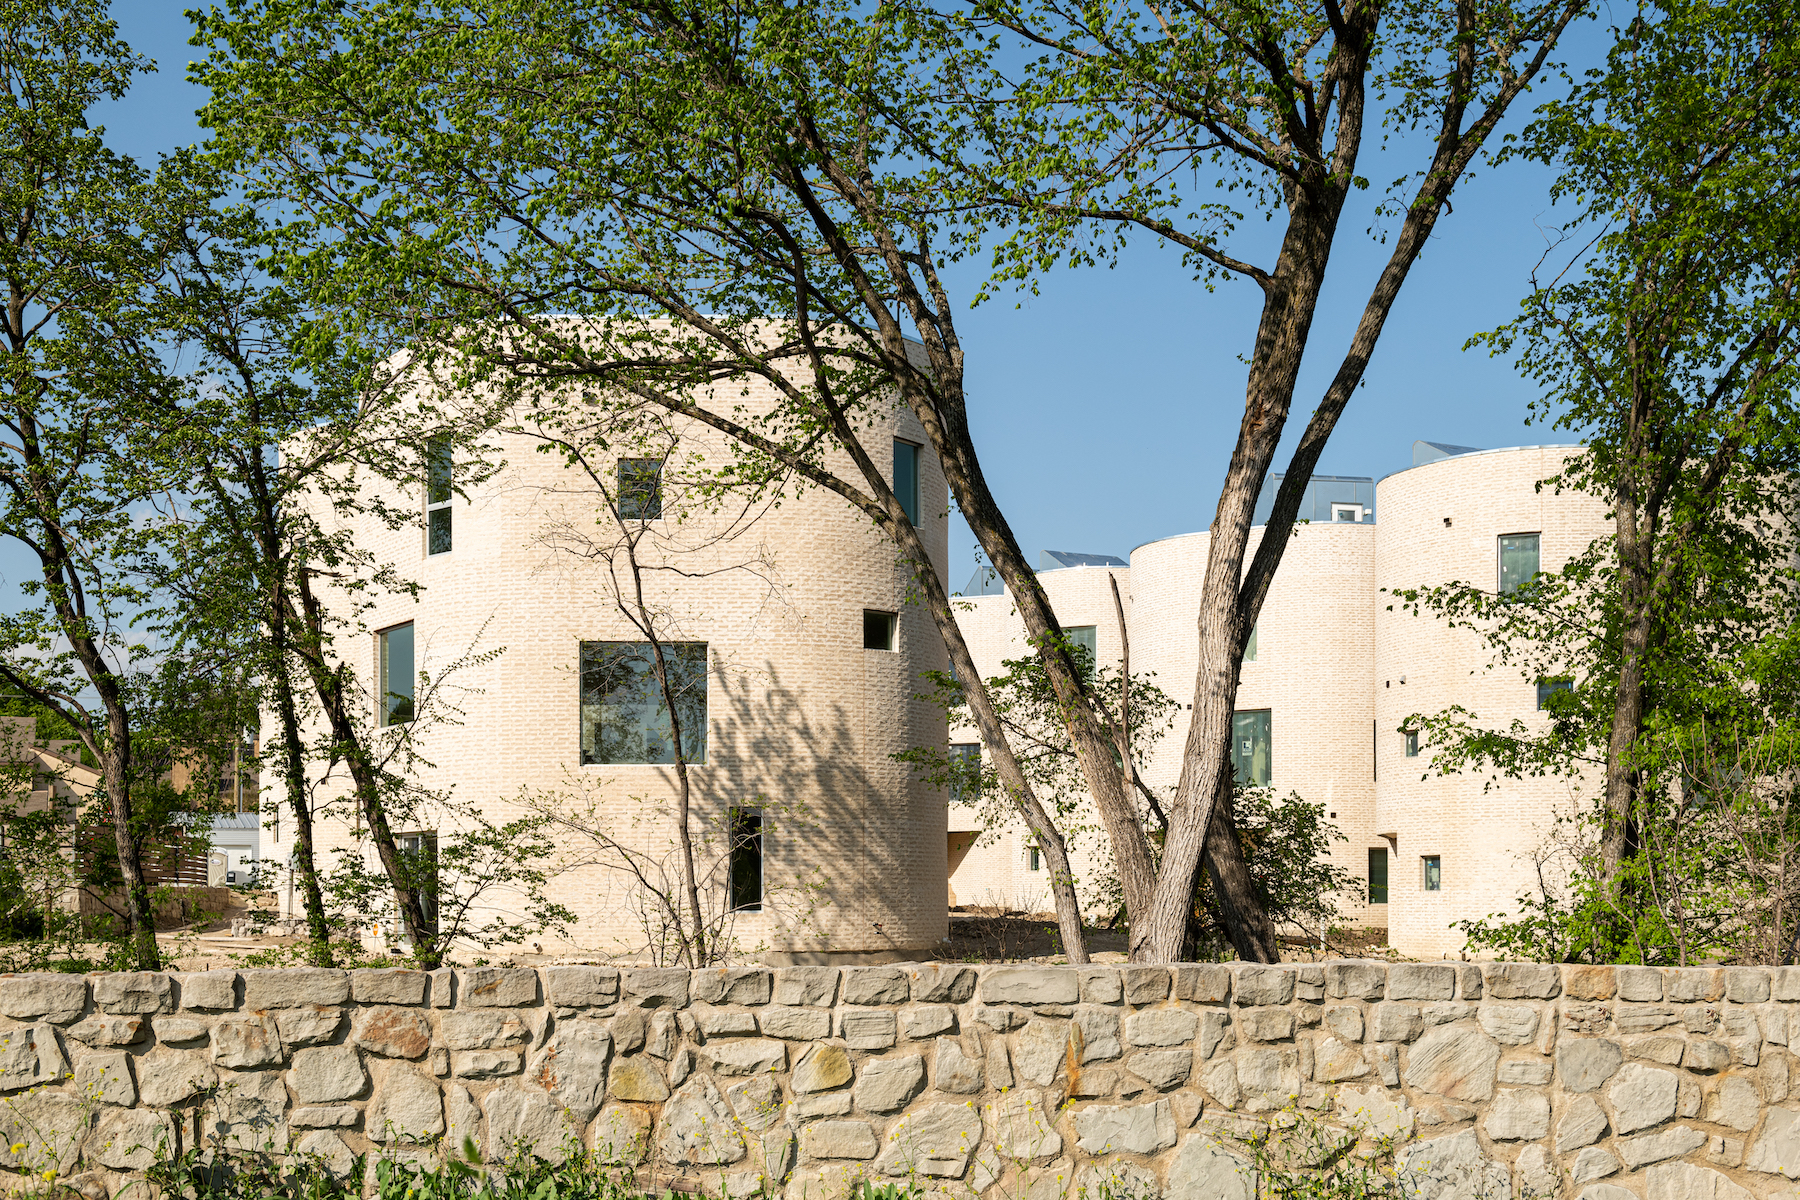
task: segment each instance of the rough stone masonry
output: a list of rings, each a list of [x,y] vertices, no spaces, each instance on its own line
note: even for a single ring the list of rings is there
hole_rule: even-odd
[[[302,1151],[345,1173],[358,1153],[422,1156],[472,1137],[493,1158],[522,1145],[554,1161],[572,1137],[640,1164],[648,1186],[837,1200],[857,1176],[916,1180],[949,1197],[1112,1195],[1180,1200],[1248,1200],[1254,1193],[1237,1138],[1262,1116],[1295,1105],[1334,1125],[1401,1140],[1400,1165],[1431,1200],[1534,1195],[1606,1200],[1800,1200],[1800,1097],[1790,1097],[1793,1041],[1800,1041],[1800,969],[1696,969],[1339,961],[1319,965],[1027,966],[932,964],[848,968],[332,970],[0,976],[0,1157],[14,1172],[54,1170],[90,1197],[115,1193],[163,1147],[235,1145],[253,1151]]]

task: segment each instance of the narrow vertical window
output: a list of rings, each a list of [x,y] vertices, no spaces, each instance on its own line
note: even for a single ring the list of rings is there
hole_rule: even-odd
[[[1415,729],[1403,730],[1404,742],[1404,756],[1410,758],[1418,756],[1420,747],[1419,736],[1419,731]]]
[[[978,798],[980,781],[981,747],[980,743],[958,743],[949,745],[949,803],[972,803]]]
[[[1388,904],[1388,852],[1386,848],[1368,848],[1368,904]]]
[[[410,722],[414,717],[415,660],[414,655],[414,627],[411,622],[379,632],[378,711],[378,724],[384,727]]]
[[[871,650],[893,651],[896,647],[896,634],[897,614],[876,610],[863,610],[863,648]]]
[[[416,894],[428,929],[436,930],[439,908],[438,844],[435,831],[399,835],[396,840],[400,855],[404,879]]]
[[[660,474],[663,462],[657,459],[620,459],[618,466],[618,505],[620,516],[626,519],[652,520],[661,518]]]
[[[1513,594],[1530,581],[1540,571],[1540,535],[1536,533],[1503,535],[1498,539],[1499,569],[1499,594],[1504,595]]]
[[[894,444],[893,490],[911,524],[917,527],[920,523],[919,461],[921,448],[915,444],[895,439]]]
[[[1064,635],[1087,678],[1093,679],[1097,660],[1097,627],[1089,625],[1064,628]]]
[[[1422,882],[1423,890],[1433,892],[1441,890],[1441,857],[1436,855],[1422,857]]]
[[[1034,846],[1029,848],[1028,853],[1028,870],[1034,872],[1041,871],[1041,852],[1038,847]]]
[[[1254,662],[1258,660],[1258,644],[1259,624],[1253,624],[1245,645],[1242,661],[1247,662]]]
[[[428,554],[432,555],[449,552],[452,548],[453,446],[448,435],[431,438],[428,444],[427,455],[428,478],[427,491]]]
[[[728,815],[729,837],[728,871],[729,905],[732,912],[760,912],[763,905],[763,827],[761,810],[745,808],[732,808]]]
[[[1232,765],[1238,782],[1245,786],[1268,786],[1271,776],[1272,725],[1271,710],[1264,709],[1233,713]]]

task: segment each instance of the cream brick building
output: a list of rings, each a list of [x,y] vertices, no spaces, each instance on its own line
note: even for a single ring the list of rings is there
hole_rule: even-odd
[[[1491,663],[1477,636],[1391,606],[1390,590],[1462,580],[1499,588],[1503,537],[1515,572],[1534,545],[1537,568],[1553,572],[1608,531],[1603,506],[1590,497],[1535,487],[1560,470],[1572,447],[1531,447],[1451,454],[1422,442],[1414,457],[1429,460],[1379,481],[1317,478],[1258,621],[1253,653],[1244,664],[1237,708],[1266,765],[1266,785],[1321,803],[1345,837],[1333,856],[1361,882],[1342,907],[1355,922],[1388,928],[1390,945],[1411,956],[1457,953],[1464,941],[1452,922],[1506,910],[1533,881],[1532,852],[1575,799],[1565,781],[1428,776],[1430,746],[1409,753],[1406,718],[1461,704],[1490,726],[1543,723],[1536,681]],[[1155,541],[1132,551],[1129,566],[1078,566],[1044,571],[1040,577],[1065,628],[1092,627],[1099,662],[1117,665],[1118,622],[1107,576],[1117,578],[1125,603],[1134,673],[1146,672],[1182,706],[1174,727],[1143,764],[1146,783],[1168,796],[1177,783],[1197,658],[1195,620],[1210,538],[1203,532]],[[951,890],[955,903],[1048,908],[1047,877],[1016,821],[978,841],[967,805],[951,806]],[[1009,595],[969,596],[961,620],[984,673],[1028,652]],[[1106,869],[1092,836],[1072,855],[1078,875]],[[979,740],[968,728],[950,731],[953,744]]]
[[[945,797],[890,756],[946,737],[943,712],[916,699],[923,672],[947,665],[941,639],[924,611],[907,601],[912,578],[890,542],[839,496],[813,489],[738,507],[680,503],[673,477],[729,462],[731,445],[703,426],[677,426],[650,539],[646,586],[665,641],[694,647],[690,694],[705,738],[693,747],[694,822],[707,905],[737,910],[729,923],[741,956],[775,962],[916,960],[945,937]],[[501,469],[463,496],[425,486],[384,490],[388,502],[417,509],[418,523],[394,530],[371,518],[355,525],[357,543],[420,587],[416,598],[389,591],[359,613],[340,595],[339,612],[352,622],[337,647],[369,697],[369,724],[406,724],[426,762],[418,782],[450,793],[451,804],[424,811],[401,832],[415,846],[441,845],[458,830],[458,804],[501,822],[549,804],[592,815],[618,846],[558,831],[566,866],[550,893],[579,919],[568,941],[529,938],[546,953],[639,957],[655,931],[654,903],[618,860],[627,850],[653,873],[675,871],[673,756],[632,694],[630,645],[644,642],[616,604],[604,563],[580,551],[580,540],[617,530],[593,485],[524,431],[489,436]],[[868,447],[893,445],[916,477],[916,521],[940,572],[947,566],[947,492],[942,473],[911,413],[889,409],[864,431]],[[318,829],[323,864],[340,848],[375,863],[359,822],[340,804]],[[399,720],[375,699],[413,681],[442,679],[442,706]],[[292,822],[272,816],[268,859],[290,859]],[[320,803],[341,802],[347,791],[340,769],[319,787]],[[767,390],[733,390],[730,405],[772,405]],[[502,892],[482,902],[503,919],[520,904]],[[832,454],[827,465],[854,480],[848,456]],[[293,888],[282,887],[283,907],[298,914]],[[375,727],[376,748],[401,731]],[[746,813],[761,824],[751,843]]]

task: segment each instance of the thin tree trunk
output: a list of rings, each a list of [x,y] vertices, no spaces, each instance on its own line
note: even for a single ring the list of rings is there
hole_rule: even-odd
[[[123,708],[110,701],[107,705],[108,742],[97,748],[114,831],[118,862],[125,894],[133,963],[139,971],[161,970],[161,961],[155,938],[153,909],[142,865],[141,847],[134,824],[130,790],[130,736]]]
[[[292,870],[299,876],[308,931],[308,962],[320,967],[334,966],[321,885],[316,867],[312,813],[308,802],[305,759],[289,655],[284,595],[278,582],[268,619],[271,670],[282,743],[283,772],[288,802],[295,826]]]
[[[1215,801],[1212,825],[1206,843],[1204,865],[1229,936],[1239,959],[1250,962],[1273,963],[1280,961],[1280,947],[1273,923],[1259,897],[1242,853],[1242,843],[1236,825],[1230,788],[1227,782],[1226,792]]]

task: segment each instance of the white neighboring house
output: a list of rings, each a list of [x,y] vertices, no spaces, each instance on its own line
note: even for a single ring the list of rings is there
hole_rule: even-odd
[[[1315,476],[1244,659],[1235,725],[1233,760],[1248,780],[1321,803],[1346,838],[1332,854],[1360,883],[1342,907],[1355,923],[1387,928],[1390,945],[1414,957],[1453,954],[1465,944],[1453,922],[1507,910],[1535,881],[1529,856],[1574,799],[1567,780],[1429,776],[1430,748],[1404,727],[1409,716],[1461,704],[1494,728],[1519,718],[1529,726],[1543,725],[1543,685],[1511,669],[1488,669],[1492,657],[1473,634],[1391,607],[1390,590],[1466,580],[1502,592],[1539,570],[1554,571],[1610,531],[1602,503],[1586,495],[1537,489],[1578,446],[1523,447],[1488,451],[1418,441],[1412,467],[1382,479]],[[1167,797],[1177,784],[1197,661],[1196,619],[1210,536],[1200,531],[1136,547],[1128,565],[1104,556],[1049,555],[1039,576],[1066,631],[1094,646],[1100,663],[1119,663],[1118,621],[1107,576],[1119,581],[1130,638],[1133,674],[1148,673],[1184,709],[1141,771],[1147,784]],[[1017,820],[983,838],[967,805],[951,806],[951,903],[1050,909],[1047,873]],[[979,595],[979,576],[966,591],[959,617],[984,676],[1029,651],[1008,594]],[[1095,837],[1071,855],[1078,876],[1106,868]],[[975,730],[952,729],[951,744],[979,745]],[[1259,525],[1271,506],[1277,475],[1258,502]]]
[[[211,851],[208,860],[208,885],[216,887],[227,886],[246,886],[256,883],[260,867],[261,817],[256,811],[242,813],[218,815],[210,819]]]

